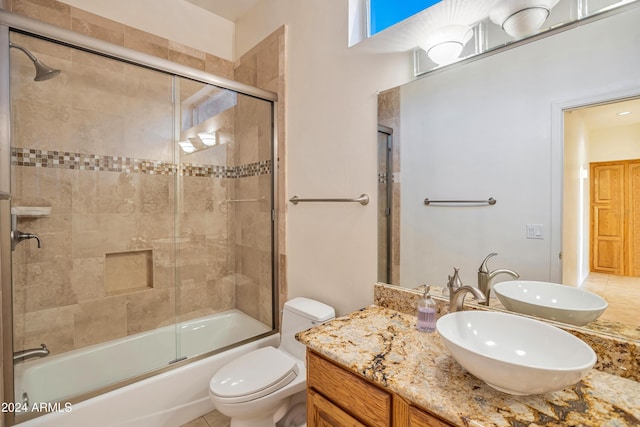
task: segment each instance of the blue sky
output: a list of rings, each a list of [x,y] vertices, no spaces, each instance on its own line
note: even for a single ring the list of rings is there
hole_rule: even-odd
[[[370,0],[370,31],[371,35],[381,31],[441,1],[442,0]]]

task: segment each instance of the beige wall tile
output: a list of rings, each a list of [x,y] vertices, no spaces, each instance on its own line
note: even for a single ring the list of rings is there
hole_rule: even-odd
[[[257,46],[256,65],[257,72],[256,81],[257,86],[262,88],[267,89],[267,83],[277,80],[281,74],[281,60],[279,55],[281,44],[281,39],[283,36],[280,32],[276,31],[269,36]]]
[[[234,69],[234,79],[239,82],[250,85],[256,86],[257,82],[257,55],[255,51],[251,50],[241,58],[241,60],[236,65]]]
[[[72,30],[76,32],[94,37],[120,46],[124,46],[124,34],[126,26],[120,23],[114,21],[85,11],[74,7],[71,9],[72,25]]]
[[[106,297],[106,293],[104,285],[104,257],[98,257],[94,258],[86,258],[74,259],[71,274],[71,283],[73,290],[77,296],[79,303]]]
[[[216,312],[225,311],[237,307],[237,296],[236,292],[237,282],[235,274],[231,274],[220,279],[208,281],[208,286],[209,298],[211,302],[211,308]]]
[[[230,61],[214,56],[215,55],[206,54],[205,59],[205,71],[214,75],[230,79],[233,79],[233,63]]]
[[[236,274],[236,308],[257,319],[259,318],[259,302],[260,296],[258,283],[247,276],[242,274]]]
[[[17,13],[51,24],[67,29],[71,29],[71,7],[63,3],[53,0],[12,0],[11,5],[11,11]]]
[[[78,348],[115,339],[127,335],[127,297],[123,296],[112,297],[80,303],[78,312],[74,315],[74,326],[75,334],[74,342],[75,348]]]
[[[67,170],[52,168],[19,167],[14,169],[14,195],[12,206],[34,206],[51,207],[51,215],[58,215],[71,213],[72,209],[72,173]]]
[[[129,27],[125,29],[124,45],[129,48],[161,58],[168,59],[169,55],[169,41],[165,39],[143,31]]]
[[[14,317],[14,351],[39,347],[42,343],[46,344],[52,355],[62,353],[74,349],[74,316],[79,307],[72,305],[63,307],[45,310],[34,311],[23,315]]]
[[[200,70],[205,71],[206,57],[205,53],[176,42],[169,41],[168,60],[178,63]]]
[[[180,284],[178,291],[179,300],[178,311],[182,318],[192,312],[202,312],[206,309],[211,309],[212,306],[207,283],[206,281],[202,282],[193,280],[186,280],[181,277]]]
[[[127,303],[126,307],[127,311],[127,334],[133,334],[154,329],[175,322],[177,314],[175,304],[175,291],[172,289],[153,289],[155,290],[144,291],[134,294],[126,296]]]

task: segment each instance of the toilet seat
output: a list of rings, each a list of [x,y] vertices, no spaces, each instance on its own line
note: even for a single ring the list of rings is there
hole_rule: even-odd
[[[242,356],[223,367],[213,376],[209,386],[211,393],[215,399],[227,403],[238,403],[247,402],[267,395],[285,386],[296,378],[299,372],[298,365],[295,359],[273,347],[265,347],[253,351]]]

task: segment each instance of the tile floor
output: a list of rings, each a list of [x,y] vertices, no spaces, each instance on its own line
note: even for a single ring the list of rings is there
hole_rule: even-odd
[[[598,294],[607,300],[609,306],[600,318],[603,319],[620,322],[630,325],[640,326],[640,316],[637,314],[640,307],[640,277],[628,277],[592,272],[583,283],[582,289]]]
[[[230,418],[226,417],[215,410],[203,416],[181,426],[182,427],[230,427]]]
[[[582,288],[600,295],[608,301],[609,306],[601,318],[640,326],[640,317],[637,312],[640,307],[640,277],[628,277],[618,276],[600,273],[591,273],[583,283]],[[228,427],[230,424],[230,419],[216,411],[213,411],[180,427]]]

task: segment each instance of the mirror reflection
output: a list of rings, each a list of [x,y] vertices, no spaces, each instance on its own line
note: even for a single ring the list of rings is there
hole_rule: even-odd
[[[604,313],[586,327],[637,340],[640,335],[640,319],[633,313],[640,305],[640,269],[635,265],[640,259],[640,195],[640,86],[629,67],[640,65],[637,55],[628,55],[635,49],[622,32],[637,33],[632,21],[640,18],[640,11],[636,9],[472,62],[445,69],[380,94],[379,99],[379,254],[379,281],[413,288],[425,283],[444,287],[456,267],[464,285],[478,286],[478,272],[487,254],[498,253],[488,263],[489,270],[508,269],[517,272],[522,280],[560,283],[599,294],[609,303]],[[424,205],[424,200],[496,200],[496,204],[478,203]],[[513,279],[502,274],[493,284]],[[502,306],[492,293],[491,306]]]

